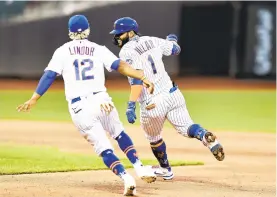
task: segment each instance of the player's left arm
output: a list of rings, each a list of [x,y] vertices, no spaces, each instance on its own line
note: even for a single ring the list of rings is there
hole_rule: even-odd
[[[179,55],[181,51],[181,47],[178,44],[178,37],[174,34],[170,34],[165,38],[167,39],[156,38],[154,39],[155,41],[158,45],[161,50],[163,55],[168,56],[175,55]]]
[[[178,44],[178,37],[174,34],[169,34],[166,38],[166,40],[172,42],[173,45],[171,51],[171,55],[179,55],[181,51],[181,48]]]
[[[33,107],[46,91],[47,91],[54,81],[57,75],[59,75],[62,73],[62,69],[61,58],[60,50],[56,50],[44,73],[41,77],[38,84],[36,89],[31,98],[24,103],[18,106],[17,109],[20,112],[28,112]]]
[[[49,88],[54,81],[57,75],[57,73],[53,71],[49,70],[45,71],[40,80],[35,91],[30,99],[23,104],[19,105],[17,108],[18,111],[28,112],[37,102],[41,97]]]

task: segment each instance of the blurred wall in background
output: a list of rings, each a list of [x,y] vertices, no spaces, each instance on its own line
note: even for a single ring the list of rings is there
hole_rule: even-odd
[[[165,38],[170,32],[178,35],[182,51],[180,57],[165,57],[166,68],[171,75],[214,75],[238,77],[276,78],[276,2],[126,2],[116,4],[102,6],[79,12],[87,16],[91,25],[91,33],[90,40],[106,46],[118,55],[119,49],[112,44],[112,37],[109,33],[113,27],[113,23],[117,18],[127,16],[135,18],[139,24],[141,34]],[[67,24],[69,15],[21,23],[1,23],[0,28],[0,77],[9,77],[38,78],[46,67],[55,49],[68,40],[68,33]],[[22,13],[22,9],[17,8],[18,13]],[[23,2],[19,7],[24,7]],[[113,75],[118,75],[115,71]]]

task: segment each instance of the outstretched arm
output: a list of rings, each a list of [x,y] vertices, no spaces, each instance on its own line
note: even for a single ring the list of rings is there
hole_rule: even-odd
[[[63,63],[64,57],[62,48],[61,47],[57,49],[56,49],[48,65],[45,69],[45,71],[40,80],[35,91],[30,99],[23,104],[19,105],[17,108],[18,111],[28,112],[36,103],[40,98],[48,89],[54,81],[57,75],[61,75],[63,68]]]
[[[142,81],[144,86],[148,87],[147,88],[151,95],[152,94],[154,90],[154,85],[148,80],[146,78],[142,70],[135,70],[135,69],[131,67],[131,65],[124,61],[119,59],[109,50],[104,46],[103,45],[101,52],[102,57],[103,55],[103,62],[108,71],[116,70],[117,71],[123,75],[129,77],[138,79]]]
[[[17,108],[18,111],[28,112],[36,103],[39,99],[49,88],[54,81],[57,75],[57,73],[53,71],[49,70],[45,71],[40,80],[37,87],[35,92],[33,94],[31,98],[23,104],[19,105]]]
[[[127,63],[121,60],[116,60],[111,67],[112,67],[112,69],[116,70],[123,75],[126,76],[137,79],[142,81],[142,82],[148,89],[151,95],[153,93],[154,89],[154,85],[147,79],[146,78],[142,70],[138,70],[134,69]]]

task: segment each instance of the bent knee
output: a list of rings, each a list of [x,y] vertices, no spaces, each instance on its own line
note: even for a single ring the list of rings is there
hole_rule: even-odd
[[[146,137],[150,143],[154,143],[162,139],[162,136],[161,135],[153,136],[146,134],[145,133]]]
[[[104,138],[100,139],[95,139],[91,136],[89,134],[85,134],[84,137],[90,144],[93,148],[95,152],[98,156],[102,156],[100,155],[107,150],[112,150],[113,152],[113,147],[112,145],[108,139],[109,138],[102,139]]]
[[[114,152],[113,151],[112,149],[107,149],[100,152],[102,153],[98,154],[100,155],[98,156],[105,157],[110,154]]]
[[[110,153],[111,151],[113,154],[113,149],[112,145],[108,145],[104,146],[95,146],[94,148],[95,152],[98,156],[102,156],[102,157]]]

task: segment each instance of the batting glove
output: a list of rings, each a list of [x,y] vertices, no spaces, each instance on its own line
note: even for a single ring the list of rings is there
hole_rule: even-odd
[[[174,34],[169,34],[166,38],[166,40],[173,41],[175,41],[177,44],[178,40],[178,37]]]
[[[134,122],[135,124],[136,116],[135,112],[136,106],[136,102],[130,101],[128,103],[128,107],[126,111],[126,115],[129,123],[133,124]]]

